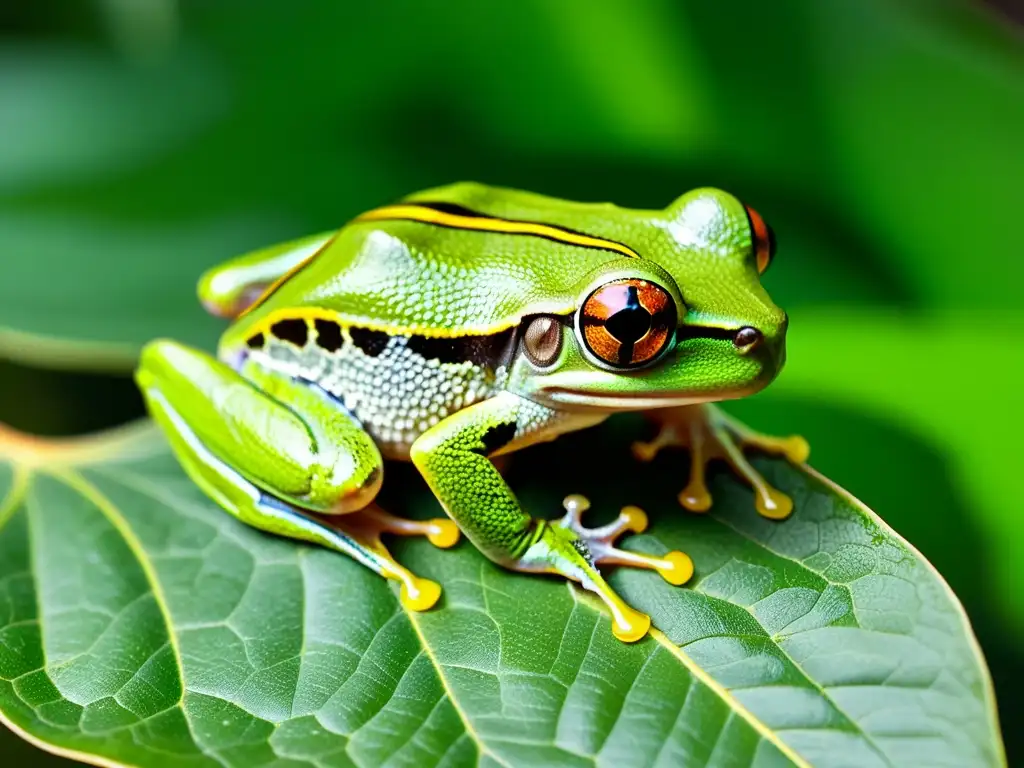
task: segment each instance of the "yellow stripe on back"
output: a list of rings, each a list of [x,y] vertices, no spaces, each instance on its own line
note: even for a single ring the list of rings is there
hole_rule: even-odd
[[[482,215],[465,215],[413,204],[396,204],[375,209],[358,216],[354,221],[410,220],[455,229],[540,237],[569,245],[613,251],[629,258],[641,258],[638,253],[624,244],[576,232],[552,225],[535,222],[495,218]]]

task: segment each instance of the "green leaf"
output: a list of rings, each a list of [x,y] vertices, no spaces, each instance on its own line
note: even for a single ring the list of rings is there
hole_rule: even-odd
[[[794,362],[765,395],[789,394],[855,406],[864,413],[881,415],[940,449],[951,465],[951,477],[971,503],[972,515],[984,532],[998,606],[1017,632],[1024,628],[1024,602],[1019,565],[1024,557],[1024,521],[1017,506],[1006,502],[1018,496],[1017,477],[1007,466],[1007,457],[1016,455],[1024,425],[1024,410],[1006,406],[995,419],[974,409],[951,407],[969,392],[980,392],[983,402],[1008,405],[1019,400],[1019,382],[1024,375],[1024,349],[1018,341],[1024,331],[1024,318],[999,311],[983,312],[948,310],[915,317],[889,311],[824,306],[793,313],[793,329],[787,339],[788,354]]]
[[[343,556],[258,533],[239,524],[208,501],[184,476],[158,436],[144,426],[74,442],[49,443],[9,434],[0,443],[0,710],[10,727],[52,750],[86,761],[160,766],[539,765],[999,765],[1004,763],[988,674],[959,604],[930,565],[871,512],[811,470],[768,459],[757,463],[769,480],[794,496],[797,512],[782,524],[757,517],[749,491],[724,474],[714,476],[715,511],[707,516],[684,514],[675,503],[685,455],[664,456],[648,467],[633,468],[624,447],[636,431],[629,420],[521,454],[508,476],[530,508],[556,510],[564,492],[585,491],[606,515],[628,501],[642,504],[653,518],[650,533],[633,538],[628,546],[654,552],[677,547],[693,555],[697,571],[689,588],[671,587],[649,572],[617,572],[612,581],[630,602],[651,613],[658,630],[634,646],[616,641],[600,604],[558,579],[510,573],[486,561],[466,541],[446,552],[419,541],[394,542],[399,558],[446,588],[441,607],[422,614],[404,612],[391,585]],[[406,465],[389,467],[387,507],[402,514],[437,515],[436,504]]]

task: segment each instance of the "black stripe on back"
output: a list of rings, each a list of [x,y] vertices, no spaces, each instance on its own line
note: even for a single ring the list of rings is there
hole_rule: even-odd
[[[425,208],[439,212],[471,218],[480,218],[513,223],[542,225],[571,235],[606,240],[628,248],[630,247],[601,235],[594,234],[580,231],[546,221],[541,221],[522,219],[511,219],[475,211],[455,203],[441,201],[433,202],[409,201],[408,205]],[[539,237],[566,245],[564,242],[548,236],[534,233],[529,233],[521,236]],[[446,226],[446,225],[434,222],[430,222],[438,226]],[[597,246],[580,246],[575,247],[592,247],[597,248]]]

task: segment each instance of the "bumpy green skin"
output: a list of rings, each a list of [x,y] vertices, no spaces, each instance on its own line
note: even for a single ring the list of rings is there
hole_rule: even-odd
[[[411,458],[438,498],[447,500],[447,510],[478,548],[505,563],[515,563],[528,548],[533,530],[531,517],[523,511],[506,483],[488,458],[496,450],[490,438],[497,436],[502,440],[516,432],[521,399],[514,395],[504,393],[462,410],[430,429],[413,444]]]
[[[328,512],[347,512],[371,501],[380,481],[380,454],[413,460],[450,516],[483,552],[499,563],[531,570],[554,570],[586,582],[593,570],[581,538],[564,527],[538,524],[520,505],[487,457],[595,423],[615,411],[704,403],[748,394],[768,384],[783,364],[786,317],[760,286],[751,220],[740,201],[721,191],[704,189],[687,193],[662,211],[625,210],[609,204],[582,204],[468,183],[418,193],[405,201],[497,219],[542,224],[617,243],[641,257],[536,235],[439,225],[421,220],[355,220],[333,236],[319,235],[244,256],[205,275],[199,290],[204,304],[217,314],[236,315],[269,283],[278,282],[224,333],[219,350],[222,364],[167,341],[147,347],[137,377],[155,415],[170,435],[185,466],[217,500],[247,522],[286,535],[310,539],[308,523],[262,517],[266,507],[224,498],[218,471],[211,473],[208,455],[245,480],[249,498],[267,494],[297,508]],[[664,287],[679,309],[678,337],[656,363],[639,371],[609,370],[584,349],[571,317],[595,287],[619,278],[640,278]],[[551,364],[538,368],[522,351],[521,323],[538,314],[565,317],[560,354]],[[745,326],[755,328],[764,337],[754,350],[738,349],[729,336]],[[462,343],[454,352],[437,347],[438,338]],[[471,355],[464,341],[477,338]]]

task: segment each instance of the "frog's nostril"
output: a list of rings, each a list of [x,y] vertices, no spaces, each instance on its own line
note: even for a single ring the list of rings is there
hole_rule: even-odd
[[[747,326],[738,330],[733,340],[735,346],[745,350],[753,348],[762,340],[763,336],[760,331],[752,327]]]

